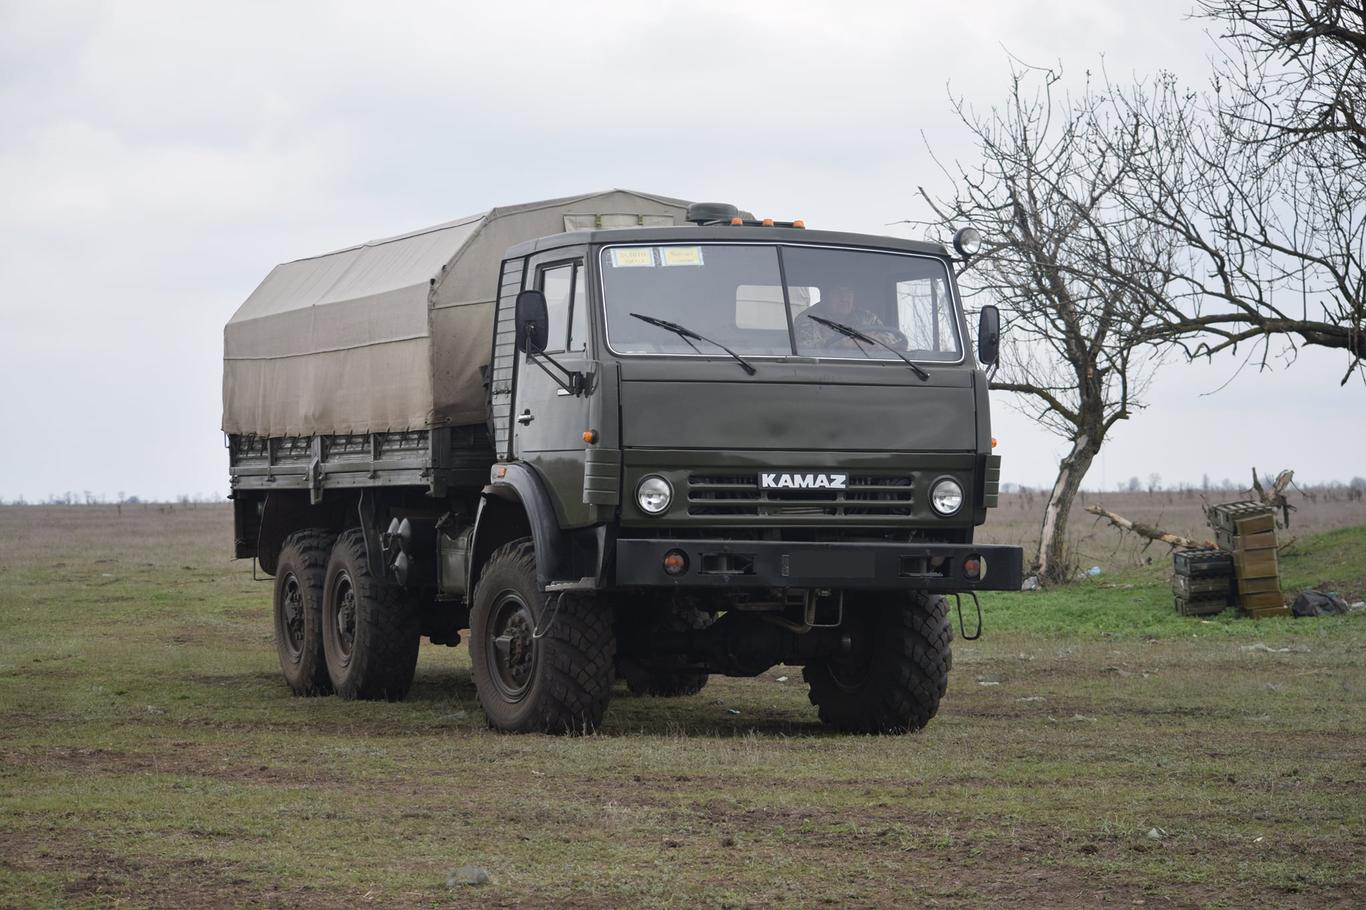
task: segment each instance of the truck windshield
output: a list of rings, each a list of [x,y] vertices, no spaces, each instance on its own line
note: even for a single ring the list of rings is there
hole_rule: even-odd
[[[630,315],[634,313],[679,323],[746,356],[792,355],[896,361],[896,354],[880,346],[864,344],[806,316],[815,316],[852,327],[919,361],[956,362],[962,357],[957,318],[945,263],[932,257],[815,247],[720,243],[613,246],[602,249],[601,266],[609,343],[614,351],[624,354],[697,354],[685,339]]]

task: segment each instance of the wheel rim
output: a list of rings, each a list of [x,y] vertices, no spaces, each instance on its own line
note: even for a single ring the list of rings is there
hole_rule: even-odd
[[[282,580],[281,589],[281,626],[282,640],[291,656],[297,657],[302,653],[305,633],[303,592],[298,577],[292,573],[288,573]]]
[[[333,640],[342,657],[349,659],[354,646],[356,627],[356,592],[349,574],[341,573],[335,583],[332,597],[333,623]]]
[[[534,636],[535,618],[529,605],[514,591],[508,590],[500,593],[490,614],[490,621],[485,638],[485,649],[490,669],[490,677],[500,696],[506,701],[515,702],[524,698],[531,686],[535,673],[537,661],[537,648]]]

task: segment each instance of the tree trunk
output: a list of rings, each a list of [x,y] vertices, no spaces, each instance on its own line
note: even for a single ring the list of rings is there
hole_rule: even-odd
[[[1088,435],[1083,433],[1074,442],[1073,448],[1060,463],[1058,475],[1045,506],[1038,552],[1035,563],[1035,570],[1043,582],[1065,582],[1069,573],[1065,551],[1067,521],[1077,492],[1099,448],[1099,439],[1093,442]]]

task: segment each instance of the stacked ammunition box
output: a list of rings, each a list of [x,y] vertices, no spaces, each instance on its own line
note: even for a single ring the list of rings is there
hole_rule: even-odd
[[[1172,578],[1172,586],[1177,613],[1188,616],[1202,616],[1220,613],[1235,603],[1233,580],[1234,565],[1231,554],[1218,549],[1194,549],[1174,552],[1173,559],[1175,572]]]
[[[1208,516],[1219,546],[1232,554],[1235,589],[1239,606],[1252,618],[1289,615],[1280,588],[1275,519],[1270,506],[1255,502],[1236,502],[1209,507]]]

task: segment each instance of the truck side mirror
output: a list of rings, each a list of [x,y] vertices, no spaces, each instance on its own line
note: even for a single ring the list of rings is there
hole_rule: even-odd
[[[983,365],[991,365],[996,363],[999,355],[1000,331],[1000,320],[998,308],[993,305],[984,305],[980,312],[977,340],[978,346],[978,362]]]
[[[544,351],[548,343],[548,311],[546,299],[542,291],[536,290],[524,290],[518,294],[515,304],[515,327],[517,348],[524,353],[538,353]]]

